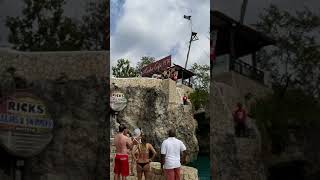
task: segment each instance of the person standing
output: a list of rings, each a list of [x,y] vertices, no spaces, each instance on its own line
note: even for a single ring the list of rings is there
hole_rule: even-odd
[[[245,110],[243,108],[241,103],[237,103],[237,108],[233,113],[233,117],[235,124],[235,133],[237,137],[244,137],[246,132],[246,120],[247,114]]]
[[[128,131],[127,127],[123,124],[122,123],[119,127],[119,131],[115,137],[114,140],[115,145],[116,149],[115,161],[114,168],[114,180],[116,180],[120,179],[120,174],[122,178],[122,180],[125,180],[128,175],[129,177],[129,158],[128,153],[136,143],[131,140],[127,135],[128,135]]]
[[[188,96],[187,98],[186,94],[184,94],[183,99],[183,105],[187,105],[187,104]]]
[[[161,166],[164,170],[165,174],[167,180],[180,180],[180,178],[181,164],[185,164],[186,160],[186,155],[185,150],[186,152],[186,147],[183,142],[176,138],[176,130],[171,128],[168,132],[169,137],[165,140],[163,142],[161,146]]]
[[[133,149],[131,155],[132,157],[130,171],[131,171],[131,175],[134,175],[133,168],[135,164],[134,151],[135,147],[140,144],[141,142],[141,130],[138,128],[137,127],[134,131],[133,138],[133,143],[134,141],[137,145],[134,145],[132,149]]]
[[[141,143],[136,146],[135,145],[134,151],[133,149],[135,159],[137,166],[136,166],[138,178],[138,180],[142,180],[142,177],[144,174],[145,180],[150,180],[150,174],[149,176],[150,170],[150,162],[152,162],[156,155],[156,152],[152,145],[146,142],[146,138],[144,134],[142,134],[141,137]],[[150,159],[150,156],[150,152],[152,152],[152,155]]]

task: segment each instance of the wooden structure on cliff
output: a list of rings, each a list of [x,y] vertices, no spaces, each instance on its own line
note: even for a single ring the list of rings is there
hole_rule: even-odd
[[[217,57],[219,56],[229,54],[229,71],[233,71],[241,74],[248,77],[248,78],[256,80],[264,84],[264,72],[257,68],[256,56],[256,52],[260,50],[262,47],[275,44],[275,41],[264,34],[255,30],[250,27],[246,26],[235,20],[218,11],[211,11],[211,23],[210,32],[217,32],[217,37],[216,41],[215,52]],[[239,58],[251,54],[251,64],[246,63]]]

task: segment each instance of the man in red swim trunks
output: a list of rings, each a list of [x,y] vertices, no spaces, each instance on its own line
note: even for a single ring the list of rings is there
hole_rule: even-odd
[[[128,131],[127,127],[125,125],[121,124],[119,127],[119,131],[117,135],[115,136],[114,141],[116,148],[116,152],[114,170],[114,180],[120,180],[120,175],[122,176],[122,180],[125,180],[128,175],[129,177],[129,158],[128,154],[129,152],[135,144],[127,135]]]

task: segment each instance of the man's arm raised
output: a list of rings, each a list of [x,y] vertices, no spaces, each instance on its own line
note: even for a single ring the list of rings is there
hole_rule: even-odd
[[[131,150],[132,150],[134,144],[133,143],[131,139],[129,138],[127,138],[127,140],[126,144],[128,149]]]

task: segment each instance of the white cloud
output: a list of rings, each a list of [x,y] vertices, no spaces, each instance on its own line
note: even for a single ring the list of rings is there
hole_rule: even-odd
[[[152,56],[158,59],[169,55],[173,48],[176,47],[176,54],[172,56],[173,63],[174,63],[184,66],[186,58],[188,46],[188,42],[190,37],[190,22],[182,17],[185,15],[192,15],[193,31],[198,33],[199,40],[192,43],[188,65],[189,68],[195,62],[202,64],[209,64],[209,38],[208,40],[210,21],[210,0],[130,0],[126,0],[123,6],[123,14],[117,21],[115,29],[111,37],[111,66],[116,64],[117,59],[122,58],[127,58],[135,65],[142,56]]]

